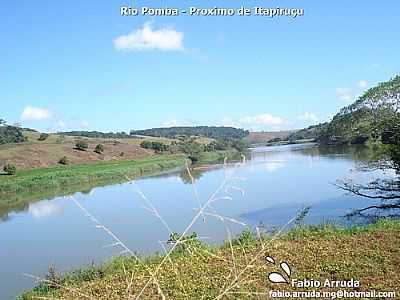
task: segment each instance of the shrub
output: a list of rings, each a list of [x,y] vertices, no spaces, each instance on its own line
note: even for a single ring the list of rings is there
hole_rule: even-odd
[[[104,151],[104,146],[101,144],[97,144],[99,145],[96,145],[94,152],[98,153],[99,154],[103,153]]]
[[[39,138],[38,139],[39,141],[43,141],[46,140],[49,136],[49,134],[45,133],[41,133]]]
[[[143,148],[148,149],[152,149],[156,151],[157,152],[161,152],[170,150],[169,149],[169,145],[160,142],[152,141],[144,141],[139,145]]]
[[[87,151],[85,150],[88,149],[88,145],[87,142],[83,141],[78,141],[75,145],[76,149],[83,151]]]
[[[17,143],[23,142],[27,141],[27,139],[23,134],[22,130],[19,128],[12,126],[6,126],[2,125],[1,127],[0,125],[0,144]]]
[[[68,163],[68,158],[65,156],[63,156],[59,161],[60,164],[67,165]]]
[[[12,164],[6,164],[3,169],[6,174],[9,175],[15,175],[16,173],[16,166]]]

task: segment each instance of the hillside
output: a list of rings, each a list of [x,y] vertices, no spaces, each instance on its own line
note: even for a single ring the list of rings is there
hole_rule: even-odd
[[[249,135],[245,137],[245,140],[251,144],[266,143],[271,142],[269,141],[278,139],[285,140],[289,137],[288,136],[297,131],[293,130],[289,130],[291,131],[275,131],[267,132],[263,131],[261,132],[250,132]]]
[[[287,138],[290,141],[303,140],[308,139],[312,139],[317,140],[320,135],[327,125],[329,123],[323,123],[316,125],[312,125],[308,127],[294,132],[290,134]]]
[[[380,140],[388,129],[388,119],[398,120],[400,110],[400,75],[386,82],[381,83],[367,91],[352,104],[341,109],[333,118],[331,122],[323,123],[303,129],[294,133],[289,136],[289,140],[296,140],[304,138],[314,139],[321,144],[329,145],[362,144],[369,140]]]
[[[138,139],[140,138],[122,139],[98,138],[89,138],[75,137],[56,134],[51,134],[43,141],[39,140],[41,133],[30,131],[22,131],[24,142],[0,145],[0,168],[7,163],[15,164],[18,169],[23,169],[40,168],[58,165],[59,160],[64,156],[68,157],[69,163],[74,164],[95,163],[95,162],[119,160],[129,160],[141,158],[154,155],[154,151],[140,147],[140,143],[144,140],[169,142],[172,140],[166,139],[154,138]],[[75,148],[75,144],[82,139],[88,143],[88,147],[87,151],[81,151]],[[93,151],[98,143],[104,145],[104,152],[99,154]]]
[[[132,135],[151,136],[156,137],[177,138],[181,136],[195,136],[211,138],[216,139],[239,139],[243,138],[249,134],[249,132],[245,130],[232,127],[200,126],[195,126],[193,127],[174,127],[156,128],[141,130],[133,130],[129,133]]]
[[[341,109],[339,113],[334,116],[333,120],[324,127],[317,139],[324,144],[361,144],[370,139],[380,139],[386,125],[383,123],[387,118],[400,112],[400,76],[397,76],[386,82],[381,83],[377,86],[368,90],[352,104]]]

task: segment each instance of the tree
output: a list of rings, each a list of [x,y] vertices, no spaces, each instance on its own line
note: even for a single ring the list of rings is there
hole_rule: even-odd
[[[188,155],[188,158],[194,163],[200,160],[201,156],[201,152],[204,151],[204,147],[200,144],[196,142],[185,142],[187,143],[182,143],[178,146],[180,146],[180,150]]]
[[[250,133],[246,130],[231,127],[227,127],[205,126],[196,126],[192,127],[186,126],[181,127],[155,128],[143,130],[131,130],[130,135],[139,135],[159,137],[177,138],[181,137],[202,136],[210,138],[219,139],[240,139],[248,135]]]
[[[88,143],[84,141],[79,141],[75,144],[75,148],[82,151],[86,151],[87,148],[88,150]]]
[[[8,175],[15,175],[16,173],[16,166],[12,164],[7,164],[3,167],[3,171]]]
[[[103,153],[104,151],[104,146],[101,144],[97,144],[99,145],[96,145],[94,152],[98,153],[99,154]]]
[[[0,126],[0,144],[17,143],[25,142],[27,139],[23,134],[22,130],[19,128],[11,126]]]
[[[392,170],[395,176],[391,178],[381,178],[375,179],[365,184],[361,184],[350,180],[342,180],[336,185],[340,188],[352,194],[374,200],[380,200],[381,203],[368,206],[353,212],[353,215],[358,214],[373,209],[400,209],[400,113],[396,116],[392,116],[381,121],[384,123],[384,130],[382,133],[381,140],[385,146],[384,148],[386,156],[379,158],[381,159],[369,163],[363,168],[367,170],[383,170],[387,171]]]
[[[49,136],[49,134],[45,133],[41,133],[38,139],[39,141],[43,141],[47,139]]]
[[[67,165],[68,163],[69,162],[67,157],[65,156],[63,156],[59,161],[60,164]]]
[[[333,119],[328,125],[323,136],[329,141],[335,140],[344,143],[349,141],[360,142],[371,139],[379,145],[383,144],[379,150],[384,153],[377,160],[369,162],[362,168],[366,170],[383,170],[394,174],[394,176],[389,178],[378,178],[366,183],[361,183],[350,180],[343,180],[338,182],[337,186],[342,189],[354,195],[373,200],[379,200],[380,204],[372,203],[372,205],[354,211],[352,215],[363,213],[364,217],[366,211],[388,209],[392,210],[400,208],[400,75],[390,80],[370,89],[360,97],[352,104],[342,109]]]
[[[157,152],[161,152],[168,151],[169,149],[169,145],[165,144],[161,142],[153,141],[144,141],[139,145],[143,148],[148,149],[152,149],[156,151]]]
[[[238,151],[238,152],[243,153],[248,149],[248,143],[242,139],[238,140],[234,140],[231,142],[231,146]]]
[[[6,123],[6,121],[5,120],[0,118],[0,126],[7,124]]]

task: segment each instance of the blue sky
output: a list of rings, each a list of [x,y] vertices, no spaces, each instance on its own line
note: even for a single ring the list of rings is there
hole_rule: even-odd
[[[2,3],[0,13],[0,37],[0,80],[1,118],[43,131],[82,130],[118,131],[172,125],[232,125],[253,130],[272,130],[298,128],[328,119],[343,106],[348,104],[365,89],[398,74],[400,69],[399,11],[400,1],[395,0],[377,1],[354,0],[326,1],[309,0],[287,1],[174,1],[170,0],[112,1],[37,1],[17,0]],[[304,8],[305,15],[297,18],[252,16],[212,17],[180,16],[176,17],[120,16],[120,7],[133,3],[138,6],[187,8],[191,6],[204,7],[229,7],[248,6]]]

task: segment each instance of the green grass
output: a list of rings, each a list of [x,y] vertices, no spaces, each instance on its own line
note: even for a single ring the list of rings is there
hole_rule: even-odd
[[[184,166],[186,160],[186,156],[182,154],[174,155],[161,155],[133,160],[123,160],[108,162],[100,162],[88,164],[61,165],[53,167],[17,171],[17,175],[11,176],[0,173],[0,218],[6,218],[9,210],[22,210],[32,201],[66,195],[76,192],[88,190],[94,187],[126,181],[126,177],[133,178],[175,168]],[[230,158],[234,158],[238,151],[216,151],[214,152],[202,152],[200,163],[209,163],[221,161],[226,157]]]
[[[353,278],[361,282],[360,290],[395,291],[399,294],[400,268],[400,221],[382,220],[375,224],[363,227],[342,228],[328,225],[305,227],[297,227],[278,238],[265,237],[261,243],[251,232],[245,231],[230,243],[226,243],[220,247],[213,247],[194,241],[179,249],[162,266],[155,275],[162,290],[167,299],[214,299],[229,287],[229,292],[223,299],[266,299],[265,293],[272,289],[289,290],[299,290],[289,285],[274,285],[268,281],[267,276],[270,272],[276,271],[280,272],[279,263],[285,261],[291,266],[292,278],[321,280],[346,280]],[[76,291],[97,299],[128,299],[130,295],[137,295],[149,279],[149,270],[154,274],[164,257],[160,255],[145,257],[139,262],[133,258],[125,256],[117,257],[99,266],[92,266],[60,275],[53,272],[47,277],[57,284],[43,283],[19,297],[25,300],[37,297],[47,297],[59,299],[73,299],[80,298]],[[155,284],[150,284],[145,290],[142,299],[159,299]],[[265,255],[273,257],[277,261],[275,265],[266,262]]]
[[[220,150],[222,151],[202,152],[200,155],[200,163],[209,163],[213,162],[222,161],[226,158],[230,160],[236,158],[240,158],[238,151],[234,150],[225,150],[227,151]]]
[[[127,177],[136,177],[151,172],[183,166],[185,162],[185,156],[181,155],[161,155],[144,159],[136,160],[126,160],[79,165],[70,165],[19,171],[14,176],[0,175],[0,195],[3,195],[58,188],[65,186],[75,185],[90,184],[107,180],[123,180]],[[0,200],[0,204],[4,200]]]

